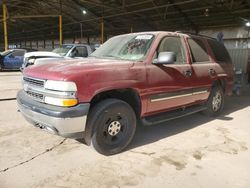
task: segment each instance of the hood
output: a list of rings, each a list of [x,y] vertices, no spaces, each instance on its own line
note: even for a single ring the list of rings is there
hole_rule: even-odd
[[[61,57],[60,55],[53,52],[43,51],[38,51],[36,52],[31,52],[25,53],[24,58],[35,57]]]
[[[112,71],[115,71],[122,68],[128,68],[132,66],[133,62],[132,61],[120,60],[105,59],[89,58],[85,58],[83,59],[58,59],[57,61],[53,60],[52,62],[48,62],[29,67],[24,70],[24,75],[31,77],[43,79],[58,80],[68,80],[73,77],[85,74],[91,71],[95,71],[108,69],[112,69]]]
[[[75,58],[69,57],[65,57],[61,56],[59,57],[52,57],[40,58],[36,59],[36,60],[34,64],[34,66],[37,65],[47,63],[58,62],[58,58],[66,60],[70,60],[75,59],[73,60],[81,59],[85,58],[84,59],[87,57],[73,57]],[[59,61],[62,62],[63,62],[63,60]]]

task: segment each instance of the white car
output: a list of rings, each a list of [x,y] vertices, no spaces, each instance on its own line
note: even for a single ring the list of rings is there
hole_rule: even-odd
[[[55,48],[52,52],[46,51],[41,51],[26,53],[24,57],[24,62],[21,68],[19,69],[22,71],[27,67],[34,64],[39,63],[48,62],[48,60],[54,61],[52,60],[56,59],[55,60],[59,58],[85,58],[89,56],[92,52],[92,50],[90,46],[85,44],[65,44],[58,48]],[[40,59],[39,60],[39,61],[36,60]]]

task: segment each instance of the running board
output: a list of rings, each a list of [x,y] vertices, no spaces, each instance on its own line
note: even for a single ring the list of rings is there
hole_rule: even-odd
[[[172,111],[166,112],[151,116],[146,117],[141,119],[142,124],[148,126],[156,124],[164,123],[164,122],[175,119],[189,115],[197,112],[202,111],[207,109],[207,107],[203,105],[198,105],[194,106],[188,107],[184,109],[179,109]]]

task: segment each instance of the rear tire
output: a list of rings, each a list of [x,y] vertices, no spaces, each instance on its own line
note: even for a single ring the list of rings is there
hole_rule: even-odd
[[[102,101],[93,107],[88,118],[88,127],[90,127],[91,135],[90,145],[98,152],[104,155],[111,155],[116,154],[122,151],[131,141],[135,133],[136,127],[136,116],[134,111],[129,104],[123,101],[116,99],[107,99]]]
[[[224,107],[224,101],[225,99],[223,89],[222,90],[221,86],[215,86],[213,87],[207,102],[207,109],[204,111],[202,112],[206,115],[212,117],[218,116],[222,111]]]

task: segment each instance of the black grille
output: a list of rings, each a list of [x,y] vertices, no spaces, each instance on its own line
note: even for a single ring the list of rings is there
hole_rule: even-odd
[[[29,91],[26,91],[27,94],[37,100],[42,101],[43,101],[43,96],[44,98],[43,94],[41,94]]]
[[[29,84],[37,86],[42,87],[44,86],[44,82],[45,81],[36,79],[25,77],[22,79]]]

